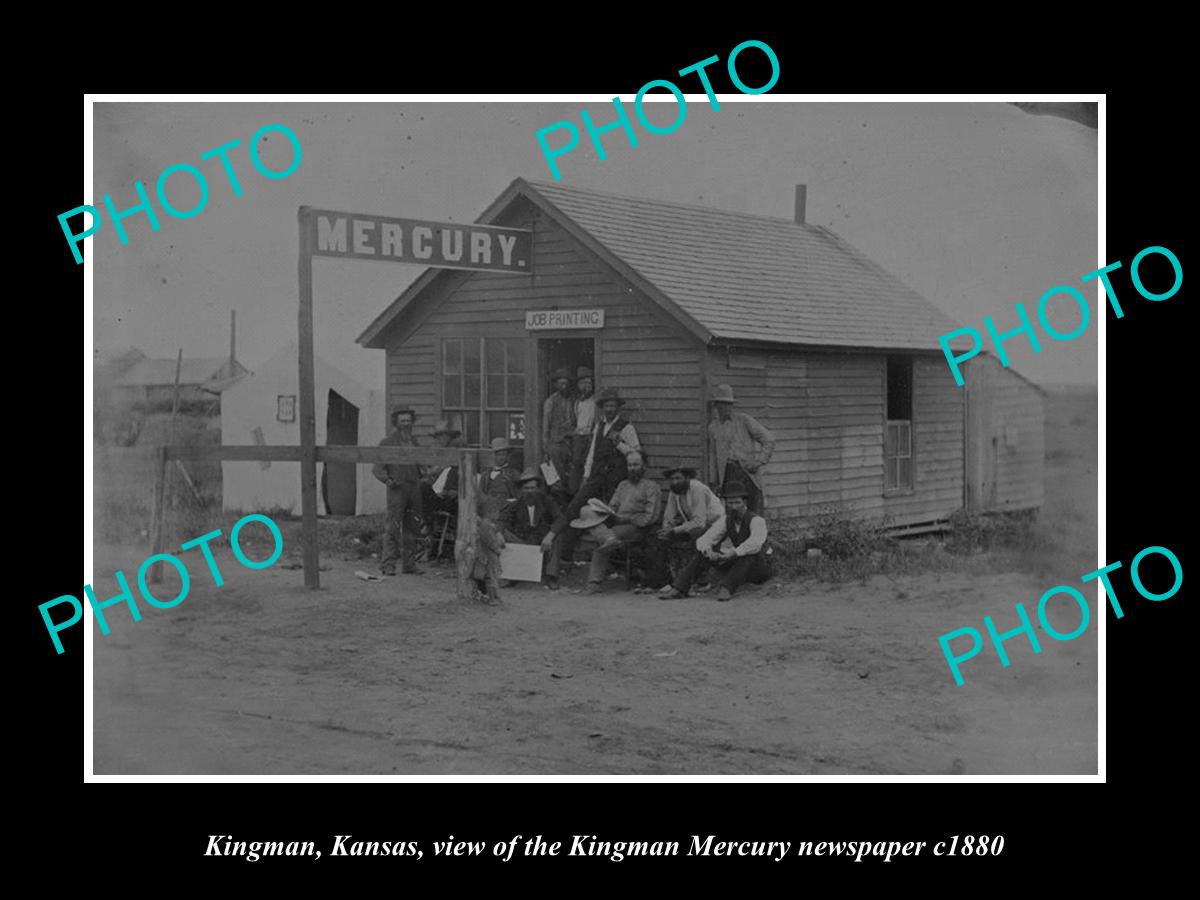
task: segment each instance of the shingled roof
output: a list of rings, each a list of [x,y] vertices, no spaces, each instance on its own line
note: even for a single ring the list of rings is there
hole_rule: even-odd
[[[959,326],[946,314],[830,230],[820,226],[693,205],[611,194],[551,183],[518,179],[477,219],[481,225],[494,221],[520,195],[528,198],[677,317],[702,339],[803,345],[894,349],[940,349],[937,337]],[[365,331],[359,342],[372,345],[384,327],[437,273],[430,269]]]

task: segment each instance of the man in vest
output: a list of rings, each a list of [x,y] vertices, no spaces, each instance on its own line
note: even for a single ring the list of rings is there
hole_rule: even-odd
[[[567,369],[558,369],[552,375],[553,392],[543,401],[542,414],[542,435],[543,461],[553,464],[565,491],[570,477],[572,440],[575,429],[575,404],[571,394],[571,380]]]
[[[458,478],[458,467],[451,465],[444,465],[427,474],[421,483],[422,501],[427,522],[432,525],[434,512],[444,512],[457,516]],[[435,447],[446,447],[457,446],[461,432],[450,427],[444,418],[435,424],[432,434]]]
[[[712,475],[722,487],[731,482],[738,482],[747,490],[748,504],[751,511],[762,513],[763,509],[763,487],[761,471],[768,463],[774,450],[775,440],[773,434],[754,418],[745,413],[732,410],[735,402],[731,385],[716,385],[711,400],[717,415],[709,421],[708,426]]]
[[[486,494],[495,497],[501,505],[517,497],[517,482],[520,472],[509,465],[510,452],[512,448],[504,437],[496,437],[491,440],[492,466],[479,474],[480,489]]]
[[[576,398],[574,408],[576,426],[572,439],[572,450],[571,471],[567,486],[568,494],[573,497],[582,485],[584,468],[589,450],[597,413],[592,369],[582,366],[577,369],[576,378]]]
[[[552,498],[542,491],[542,480],[535,468],[529,468],[516,479],[520,489],[520,495],[517,500],[507,505],[500,515],[500,523],[506,543],[539,546],[559,514],[559,508]],[[559,590],[560,559],[558,542],[553,542],[548,550],[543,548],[543,574],[546,586],[552,590]]]
[[[387,486],[387,517],[381,557],[381,573],[393,577],[396,573],[396,560],[399,555],[402,561],[402,572],[406,574],[421,574],[415,563],[416,536],[421,527],[423,518],[420,482],[422,475],[421,467],[417,464],[377,463],[372,467],[372,475]],[[416,414],[410,409],[399,409],[392,413],[393,431],[382,439],[380,446],[417,447],[412,432]]]
[[[579,530],[568,528],[569,522],[576,518],[589,499],[598,498],[606,502],[613,494],[618,486],[627,476],[626,456],[629,452],[641,449],[636,428],[619,413],[625,402],[615,388],[606,388],[596,400],[601,415],[595,423],[585,462],[582,485],[553,526],[551,532],[543,541],[543,550],[548,549],[549,542],[562,535],[561,551],[565,560],[572,559]]]
[[[667,480],[669,489],[661,526],[657,535],[668,563],[672,578],[677,578],[699,553],[695,543],[716,521],[725,515],[725,509],[720,500],[704,482],[698,479],[696,469],[680,466],[664,469],[663,474]],[[660,590],[660,596],[666,597],[675,590],[671,583]]]
[[[671,592],[663,592],[664,599],[684,598],[699,574],[710,567],[715,570],[713,579],[717,586],[716,600],[727,602],[743,582],[762,583],[770,577],[768,534],[765,520],[748,509],[746,501],[748,492],[742,484],[728,483],[724,494],[726,514],[716,521],[696,542],[697,555],[676,579]]]

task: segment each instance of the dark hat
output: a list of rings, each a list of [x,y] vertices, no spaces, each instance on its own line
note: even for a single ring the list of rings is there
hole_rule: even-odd
[[[560,379],[564,379],[569,382],[571,379],[568,370],[564,368],[560,368],[555,370],[554,370],[551,376],[551,382],[554,382]]]
[[[517,485],[524,485],[526,482],[533,481],[540,483],[542,479],[540,474],[534,467],[527,467],[517,480]]]
[[[619,406],[623,406],[625,402],[621,397],[618,390],[612,386],[604,389],[598,396],[596,400],[597,405],[600,406],[609,401],[613,401],[617,402]]]
[[[741,482],[731,481],[724,486],[723,495],[725,499],[738,498],[747,498],[749,495],[745,487]]]
[[[693,479],[697,477],[697,470],[693,468],[677,465],[663,470],[663,477],[668,478],[675,473],[679,472],[683,474],[687,477]]]
[[[576,381],[586,378],[593,378],[593,370],[590,368],[585,366],[581,366],[577,369],[576,376]]]
[[[414,410],[410,408],[400,408],[392,411],[390,420],[394,423],[397,416],[403,414],[407,414],[411,416],[414,422],[417,418]]]

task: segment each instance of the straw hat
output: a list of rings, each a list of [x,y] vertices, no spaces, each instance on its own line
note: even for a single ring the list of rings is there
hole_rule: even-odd
[[[608,518],[608,514],[601,511],[590,505],[581,508],[580,516],[570,522],[570,526],[577,529],[589,529],[604,522]]]
[[[718,384],[713,389],[711,399],[712,402],[720,402],[735,403],[735,401],[732,387],[727,384]]]
[[[436,436],[440,434],[448,434],[453,437],[457,437],[461,435],[461,431],[451,427],[446,419],[441,419],[433,426],[432,435]]]
[[[501,436],[492,439],[490,445],[490,449],[494,454],[494,452],[511,450],[512,448],[505,437]]]

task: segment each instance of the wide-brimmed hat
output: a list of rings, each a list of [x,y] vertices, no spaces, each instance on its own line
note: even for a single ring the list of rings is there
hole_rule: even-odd
[[[668,478],[675,473],[679,472],[690,478],[696,478],[698,473],[696,469],[679,465],[662,470],[663,477]]]
[[[529,481],[536,481],[540,483],[542,479],[541,475],[534,467],[527,467],[517,479],[517,484],[520,486]]]
[[[431,435],[436,436],[440,434],[449,434],[454,437],[461,436],[461,431],[451,427],[446,419],[442,419],[435,423]]]
[[[390,421],[394,423],[397,416],[403,414],[409,414],[415,423],[416,417],[415,411],[410,408],[399,408],[392,411],[390,415]]]
[[[747,498],[749,494],[746,488],[741,482],[731,481],[725,485],[722,493],[725,499],[736,498]]]
[[[615,387],[610,387],[604,389],[596,398],[597,405],[600,406],[609,401],[615,401],[619,406],[623,406],[625,402]]]
[[[606,515],[615,515],[617,511],[599,498],[590,498],[587,503],[587,507]]]
[[[712,391],[711,402],[722,402],[735,403],[735,401],[732,387],[727,384],[719,384],[714,387]]]
[[[582,366],[576,370],[576,381],[586,378],[591,379],[593,378],[593,371],[590,367]]]
[[[492,452],[505,451],[513,449],[505,437],[501,436],[492,439],[490,443],[490,449]]]
[[[590,505],[581,508],[579,517],[570,522],[570,526],[577,529],[588,529],[600,524],[608,518],[610,514],[601,511]]]
[[[560,368],[553,371],[550,379],[552,383],[560,379],[571,381],[570,375],[567,369],[563,368]]]

